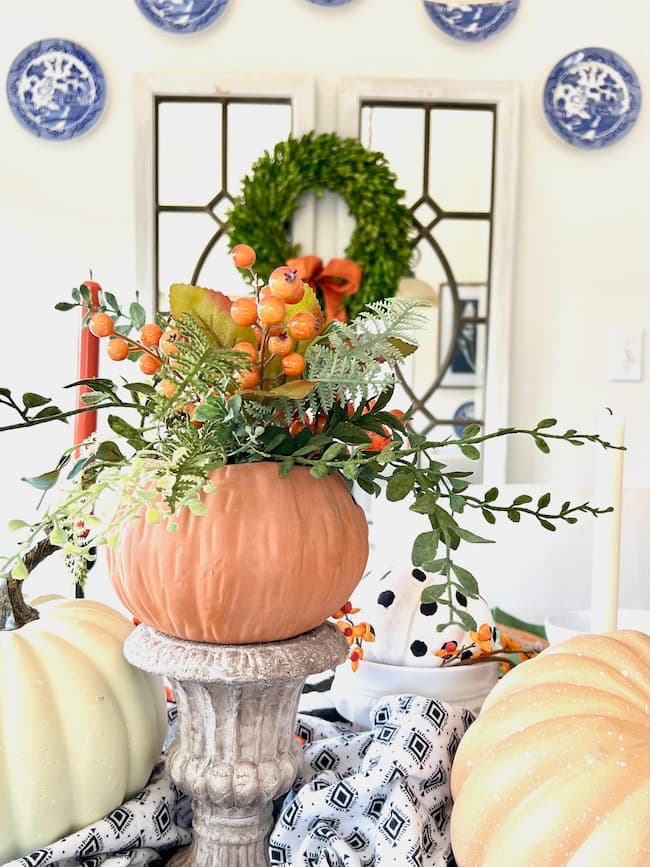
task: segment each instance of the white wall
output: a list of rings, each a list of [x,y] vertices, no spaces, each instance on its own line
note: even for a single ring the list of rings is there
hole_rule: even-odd
[[[359,75],[515,80],[522,84],[521,172],[515,274],[511,368],[511,423],[525,424],[552,414],[574,427],[593,430],[604,406],[611,406],[628,420],[627,487],[650,486],[650,464],[645,451],[646,430],[650,425],[650,393],[646,365],[642,384],[606,382],[606,334],[609,326],[647,327],[650,319],[650,260],[646,254],[650,227],[650,114],[646,108],[628,138],[601,152],[584,152],[566,145],[549,129],[540,107],[545,76],[558,58],[570,51],[593,43],[619,51],[635,68],[643,85],[650,83],[650,6],[643,0],[628,0],[624,16],[607,0],[532,0],[525,2],[508,30],[483,44],[466,44],[449,39],[430,23],[419,0],[353,0],[348,6],[326,9],[301,0],[232,0],[226,14],[211,28],[192,36],[170,36],[150,25],[131,0],[116,3],[82,0],[35,0],[5,16],[0,41],[0,67],[4,72],[21,49],[38,38],[66,37],[84,44],[102,63],[110,92],[105,115],[90,134],[69,142],[43,142],[20,127],[0,98],[0,260],[3,272],[3,331],[0,343],[0,383],[54,394],[57,384],[73,379],[76,363],[76,317],[52,312],[52,305],[88,276],[89,266],[102,285],[124,297],[135,290],[133,122],[133,73],[155,69],[247,71],[262,83],[267,72],[302,72],[318,76],[320,128],[326,129],[336,112],[334,91],[326,85],[338,76]],[[70,435],[62,428],[3,437],[0,464],[0,528],[10,516],[23,515],[34,496],[16,477],[47,468]],[[564,489],[590,488],[594,453],[565,447],[546,458],[530,446],[513,445],[509,463],[511,481],[561,483]],[[569,556],[577,562],[580,551],[574,546]],[[3,550],[10,541],[0,529]]]

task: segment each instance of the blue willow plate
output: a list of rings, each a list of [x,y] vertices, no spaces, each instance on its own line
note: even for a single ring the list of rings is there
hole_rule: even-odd
[[[465,419],[475,419],[475,405],[474,401],[467,401],[458,406],[453,416],[453,420],[459,422]],[[453,427],[456,437],[462,437],[467,422],[465,423],[456,423]]]
[[[193,33],[207,27],[216,21],[225,11],[228,0],[136,0],[137,6],[147,19],[160,28],[166,31],[176,33]]]
[[[437,2],[437,0],[425,0],[424,4],[427,12],[432,21],[445,33],[457,39],[468,41],[476,41],[483,40],[499,32],[507,26],[516,13],[519,6],[520,0],[496,0],[484,3],[460,2]]]
[[[585,148],[598,148],[614,143],[628,132],[638,117],[641,103],[641,88],[635,72],[625,60],[614,52],[602,48],[590,47],[572,53],[558,62],[549,75],[544,89],[543,100],[545,114],[552,128],[564,139],[572,145]]]
[[[104,75],[97,61],[88,51],[73,42],[59,39],[47,39],[28,45],[13,61],[7,77],[7,97],[12,111],[21,124],[37,136],[49,139],[70,139],[88,131],[99,119],[106,103],[106,88]]]

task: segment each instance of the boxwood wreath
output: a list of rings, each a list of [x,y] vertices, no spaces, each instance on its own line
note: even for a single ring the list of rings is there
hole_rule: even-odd
[[[358,292],[345,298],[344,302],[348,317],[354,317],[369,302],[392,296],[396,293],[400,278],[407,275],[413,249],[411,212],[401,202],[404,192],[396,187],[396,178],[382,153],[366,149],[359,141],[332,133],[315,135],[312,131],[298,139],[291,137],[275,146],[272,155],[267,151],[253,166],[252,173],[244,179],[241,192],[229,215],[230,247],[245,242],[257,251],[257,273],[270,273],[277,265],[300,254],[300,246],[292,243],[289,235],[292,218],[304,193],[314,192],[318,198],[327,190],[342,196],[357,223],[344,255],[362,268],[362,283]]]

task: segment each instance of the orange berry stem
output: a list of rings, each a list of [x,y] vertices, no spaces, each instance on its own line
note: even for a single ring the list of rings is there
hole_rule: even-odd
[[[157,360],[162,361],[159,355],[151,349],[142,345],[133,339],[125,335],[118,335],[121,337],[127,342],[131,345],[135,347],[135,350],[144,352],[150,355]]]

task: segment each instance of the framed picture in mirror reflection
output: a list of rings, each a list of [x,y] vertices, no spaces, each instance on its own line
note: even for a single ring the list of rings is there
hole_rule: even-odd
[[[482,283],[463,283],[457,285],[460,308],[460,321],[457,333],[455,333],[454,304],[451,286],[446,283],[440,284],[439,333],[439,370],[444,365],[451,347],[451,356],[440,385],[447,388],[473,388],[483,386],[486,356],[486,347],[487,285]]]

